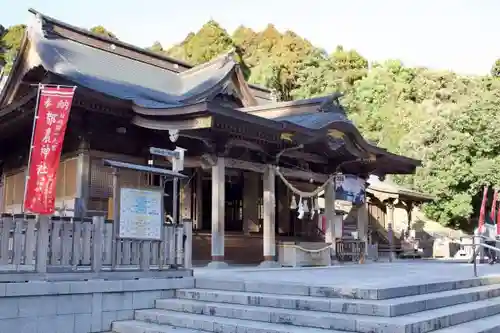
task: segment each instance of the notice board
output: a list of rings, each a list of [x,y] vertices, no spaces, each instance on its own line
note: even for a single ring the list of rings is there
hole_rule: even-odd
[[[120,190],[120,205],[119,228],[119,238],[152,240],[161,240],[162,229],[164,217],[163,216],[163,194],[161,190],[122,188]]]

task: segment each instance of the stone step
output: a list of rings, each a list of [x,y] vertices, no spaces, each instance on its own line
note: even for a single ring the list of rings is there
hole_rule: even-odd
[[[496,284],[500,284],[500,276],[490,276],[452,281],[448,281],[411,285],[406,285],[383,288],[372,288],[368,287],[362,288],[340,287],[313,285],[294,283],[272,282],[260,280],[251,280],[225,279],[205,277],[196,278],[195,284],[195,288],[200,289],[209,289],[230,291],[251,292],[288,295],[310,296],[334,298],[365,299],[379,300],[410,296],[453,290]]]
[[[172,327],[174,326],[161,325],[134,320],[129,320],[125,321],[117,321],[112,323],[112,332],[115,333],[202,333],[203,331],[184,328]]]
[[[215,321],[213,316],[205,315],[196,315],[158,309],[151,309],[149,310],[136,310],[136,321],[142,321],[152,324],[156,324],[156,327],[173,327],[196,329],[203,331],[222,333],[345,333],[345,331],[340,331],[336,330],[293,326],[284,324],[277,324],[265,322],[218,317]],[[157,331],[145,331],[140,333],[163,333],[164,331],[159,330]],[[117,333],[126,333],[123,331],[117,331]],[[132,331],[129,333],[135,333],[138,331]],[[168,330],[164,332],[171,333]]]
[[[192,300],[172,299],[159,300],[155,303],[158,309],[181,312],[191,314],[201,314],[218,317],[259,321],[272,323],[328,329],[335,329],[345,331],[371,333],[397,333],[416,332],[423,333],[438,329],[447,327],[500,313],[500,297],[489,299],[406,315],[392,318],[313,311],[282,309],[270,307],[263,307],[196,301]]]
[[[322,311],[326,312],[390,317],[397,316],[459,304],[477,301],[494,297],[500,297],[500,284],[453,290],[429,294],[410,296],[387,300],[352,300],[318,297],[270,294],[199,289],[180,289],[176,291],[176,297],[180,299],[196,300],[210,302],[268,307],[301,310]]]
[[[476,320],[461,324],[455,326],[442,329],[432,332],[435,333],[500,333],[500,314]]]

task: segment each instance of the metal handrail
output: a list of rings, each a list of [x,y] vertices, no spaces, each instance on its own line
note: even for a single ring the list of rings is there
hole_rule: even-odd
[[[475,241],[476,237],[491,241],[498,241],[497,239],[493,239],[482,235],[479,235],[472,237],[473,244],[465,244],[461,242],[452,241],[455,243],[457,243],[463,246],[472,246],[474,249],[472,257],[472,260],[474,272],[474,276],[478,278],[477,269],[477,259],[478,251],[480,247],[487,248],[496,252],[500,253],[500,248],[483,243],[481,243],[477,244]]]

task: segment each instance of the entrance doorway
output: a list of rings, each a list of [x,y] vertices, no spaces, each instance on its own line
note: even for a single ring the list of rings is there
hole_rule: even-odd
[[[225,202],[223,203],[225,207],[225,231],[239,232],[243,232],[243,176],[241,172],[231,172],[231,175],[226,175],[225,184]],[[211,220],[212,218],[211,213],[212,183],[210,177],[204,177],[202,187],[202,197],[206,199],[202,207],[202,230],[211,231]]]

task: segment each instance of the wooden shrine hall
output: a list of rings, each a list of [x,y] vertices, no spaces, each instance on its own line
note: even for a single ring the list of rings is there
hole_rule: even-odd
[[[283,239],[298,239],[311,236],[307,226],[316,224],[310,217],[299,220],[296,213],[289,210],[294,188],[307,191],[322,185],[331,190],[331,176],[338,173],[351,174],[367,179],[369,175],[412,174],[420,161],[393,154],[368,142],[348,118],[336,95],[290,102],[274,102],[268,90],[248,84],[232,54],[225,54],[207,63],[195,67],[70,25],[31,10],[33,16],[12,71],[0,96],[0,164],[2,172],[2,211],[20,214],[38,84],[73,85],[77,87],[64,144],[57,182],[57,204],[59,214],[71,216],[109,215],[112,181],[111,169],[102,164],[102,158],[147,165],[169,166],[167,161],[149,154],[149,147],[172,149],[178,146],[186,149],[184,173],[190,176],[181,185],[180,218],[194,220],[193,259],[201,263],[211,261],[214,267],[225,262],[254,263],[276,261],[276,243]],[[160,180],[134,171],[126,171],[119,176],[121,184],[139,187],[159,184]],[[325,202],[324,213],[330,222],[335,214],[334,199],[330,194]],[[166,200],[166,211],[172,211],[171,200]],[[330,233],[325,241],[332,242],[337,235]],[[173,193],[168,182],[165,188],[166,195]]]

